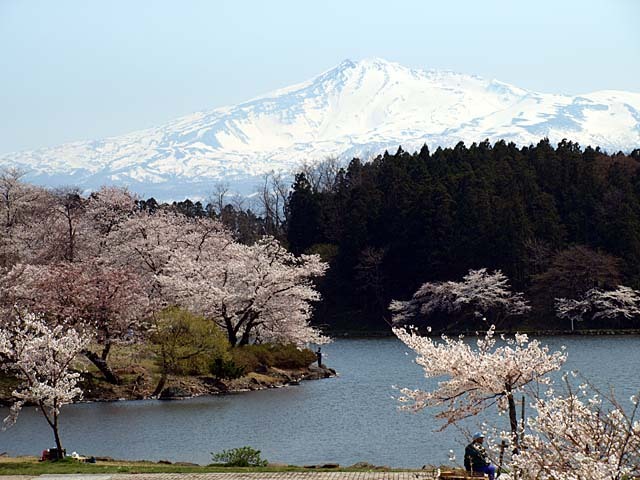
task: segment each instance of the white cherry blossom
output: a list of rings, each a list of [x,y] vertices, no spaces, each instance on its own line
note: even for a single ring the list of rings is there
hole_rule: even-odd
[[[82,392],[77,384],[81,374],[71,371],[71,364],[82,349],[87,345],[89,338],[73,329],[62,325],[51,327],[36,315],[28,313],[19,315],[15,318],[3,318],[3,326],[0,330],[0,359],[2,368],[19,379],[22,383],[12,392],[16,400],[11,409],[10,414],[5,420],[5,426],[11,426],[15,422],[22,407],[26,402],[35,403],[39,408],[54,434],[57,448],[61,451],[62,447],[59,432],[59,417],[61,407],[81,396]]]
[[[516,416],[514,395],[530,384],[549,384],[548,373],[559,370],[566,359],[565,352],[551,352],[537,340],[530,340],[526,334],[516,334],[514,338],[501,337],[501,345],[497,346],[493,325],[484,337],[478,338],[475,346],[461,338],[453,339],[443,335],[440,341],[402,328],[394,328],[394,334],[417,354],[416,363],[423,368],[425,377],[441,379],[436,388],[427,391],[402,388],[399,400],[405,409],[417,411],[427,407],[439,408],[436,417],[444,422],[442,428],[474,415],[494,405],[508,411],[511,430],[515,437],[519,429]]]

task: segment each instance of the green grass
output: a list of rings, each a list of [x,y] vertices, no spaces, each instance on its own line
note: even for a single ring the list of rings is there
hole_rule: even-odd
[[[0,475],[25,475],[91,473],[97,474],[108,473],[195,473],[218,472],[286,472],[291,471],[295,472],[310,471],[372,471],[368,469],[361,469],[345,467],[326,469],[317,468],[309,469],[298,466],[266,467],[226,467],[218,465],[198,466],[187,466],[168,464],[161,464],[150,462],[129,462],[123,461],[99,462],[95,464],[83,463],[70,459],[55,461],[40,462],[32,457],[8,458],[0,458]],[[391,469],[391,471],[403,471],[400,469]]]

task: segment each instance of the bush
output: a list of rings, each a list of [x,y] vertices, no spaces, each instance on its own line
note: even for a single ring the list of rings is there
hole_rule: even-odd
[[[212,358],[228,358],[229,345],[225,335],[213,322],[182,309],[172,307],[164,310],[157,315],[150,336],[156,355],[156,362],[165,374],[179,374],[200,375],[208,372]]]
[[[290,344],[284,345],[273,346],[272,354],[273,356],[273,366],[280,368],[305,368],[307,367],[316,360],[316,354],[308,349],[298,349],[295,345]]]
[[[265,345],[246,345],[231,349],[230,353],[235,364],[244,369],[245,372],[252,372],[257,370],[260,365],[267,366],[271,366],[273,363],[273,359]]]
[[[245,373],[244,367],[238,365],[232,360],[227,360],[223,358],[219,357],[211,362],[209,370],[212,375],[217,378],[224,379],[235,379],[240,377],[244,375]]]
[[[284,368],[288,369],[293,368],[305,368],[316,360],[315,354],[308,349],[298,349],[294,344],[285,345],[261,344],[259,345],[249,345],[235,348],[231,350],[232,359],[237,366],[243,368],[245,372],[255,371],[261,365],[269,367]]]
[[[214,462],[222,462],[225,466],[236,467],[247,467],[254,466],[263,467],[268,464],[267,460],[261,459],[260,450],[256,450],[249,446],[243,446],[245,447],[236,448],[228,450],[224,450],[219,453],[212,453],[212,458]]]

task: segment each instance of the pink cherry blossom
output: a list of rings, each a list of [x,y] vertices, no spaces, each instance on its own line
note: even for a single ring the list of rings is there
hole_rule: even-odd
[[[542,345],[536,340],[530,340],[526,334],[516,334],[514,338],[501,337],[502,344],[497,347],[493,325],[483,338],[479,338],[474,346],[462,338],[453,339],[443,335],[440,341],[400,328],[392,329],[398,338],[417,353],[416,363],[423,368],[425,377],[441,379],[435,388],[427,391],[419,389],[414,390],[403,388],[399,400],[407,410],[417,411],[427,407],[439,408],[436,417],[444,422],[442,428],[494,406],[509,413],[511,431],[515,437],[519,429],[516,416],[514,395],[530,384],[546,384],[550,381],[547,374],[560,368],[567,358],[565,352],[550,352],[548,347]]]
[[[290,253],[272,237],[266,237],[252,245],[244,245],[219,238],[208,247],[199,249],[183,248],[174,252],[163,273],[159,278],[166,292],[179,304],[214,321],[226,332],[232,345],[248,343],[252,341],[291,343],[298,345],[310,343],[322,344],[329,340],[308,324],[312,313],[312,302],[318,301],[320,297],[312,282],[313,278],[324,274],[327,267],[317,255],[304,255],[296,257]]]
[[[81,396],[82,392],[77,385],[80,374],[71,370],[72,364],[77,355],[88,343],[89,337],[67,326],[59,325],[51,327],[41,318],[31,313],[25,313],[13,318],[3,318],[3,327],[0,331],[0,356],[2,368],[15,376],[21,381],[20,386],[12,392],[17,401],[12,406],[10,415],[5,419],[5,426],[11,426],[17,419],[22,406],[27,402],[36,403],[54,433],[57,448],[61,451],[62,445],[59,434],[59,417],[61,407]]]
[[[459,311],[463,308],[470,308],[477,316],[481,316],[493,314],[495,320],[501,320],[508,316],[520,315],[528,311],[530,307],[524,299],[522,293],[512,293],[509,287],[507,277],[499,270],[489,274],[485,268],[478,270],[470,270],[461,282],[449,281],[423,284],[408,301],[392,301],[389,308],[393,315],[393,323],[398,324],[407,324],[413,322],[417,318],[423,318],[436,311],[449,312]]]

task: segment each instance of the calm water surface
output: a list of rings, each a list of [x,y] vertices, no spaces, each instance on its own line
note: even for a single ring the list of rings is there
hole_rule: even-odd
[[[435,433],[437,426],[428,410],[415,414],[398,411],[392,386],[425,387],[421,369],[411,362],[414,357],[402,343],[393,338],[383,339],[342,339],[323,347],[324,362],[339,371],[340,377],[303,383],[299,386],[224,396],[198,398],[173,402],[151,400],[70,405],[63,408],[61,435],[68,452],[75,450],[82,454],[107,455],[115,458],[184,461],[206,464],[211,461],[210,452],[247,445],[262,450],[262,456],[270,461],[297,464],[332,462],[348,465],[361,461],[394,466],[418,467],[426,463],[448,463],[449,448],[459,452],[463,447],[462,435],[455,429]],[[625,399],[640,389],[640,336],[618,336],[614,337],[550,337],[541,339],[555,349],[565,344],[570,355],[566,368],[578,370],[601,386],[613,385],[619,397]],[[54,445],[51,431],[42,416],[32,408],[25,408],[14,427],[0,433],[0,453],[19,454],[35,454]],[[9,410],[0,408],[0,414],[4,419]]]

